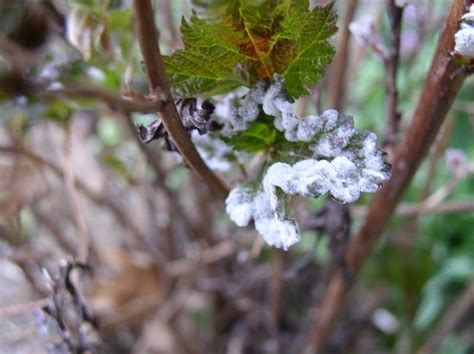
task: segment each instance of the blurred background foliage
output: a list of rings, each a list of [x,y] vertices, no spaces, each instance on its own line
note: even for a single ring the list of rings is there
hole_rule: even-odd
[[[233,345],[245,352],[286,353],[304,326],[311,303],[320,295],[335,252],[330,237],[308,229],[301,242],[285,254],[262,245],[254,230],[237,230],[226,217],[221,206],[178,160],[176,154],[163,151],[157,142],[145,147],[138,142],[131,118],[115,112],[95,98],[45,97],[24,87],[24,78],[50,86],[94,87],[115,92],[149,92],[134,31],[131,0],[74,0],[39,3],[26,1],[0,1],[0,280],[0,303],[5,309],[48,296],[41,271],[44,267],[54,273],[61,258],[75,258],[85,233],[91,240],[89,262],[94,270],[94,278],[84,280],[84,294],[104,325],[102,339],[112,352],[239,352]],[[474,282],[474,214],[472,209],[449,212],[408,213],[394,216],[349,298],[349,304],[329,345],[332,353],[413,353],[433,334],[449,309]],[[474,196],[474,79],[466,80],[435,144],[417,173],[403,199],[402,206],[432,199],[433,206],[472,201]],[[429,66],[448,1],[409,0],[404,14],[398,80],[402,131],[408,125]],[[352,39],[347,71],[345,114],[353,115],[357,127],[372,130],[382,137],[385,121],[384,66],[372,50]],[[44,333],[37,335],[47,319],[37,319],[39,311],[0,311],[0,352],[10,353],[43,352],[62,339],[51,322]],[[194,5],[199,14],[213,1],[158,0],[155,5],[162,51],[167,54],[181,45],[178,28],[182,16],[189,16]],[[473,351],[474,316],[472,295],[470,310],[443,341],[438,353],[469,353]],[[360,0],[354,21],[373,21],[382,38],[388,42],[389,30],[383,1]],[[313,95],[296,103],[310,114],[330,107],[327,86],[332,79],[330,68],[324,78],[312,88]],[[353,216],[351,230],[356,230],[372,196],[366,195],[351,209]],[[314,214],[325,208],[325,197],[308,202],[295,201],[304,213]],[[133,122],[147,124],[155,118],[155,114],[132,113]],[[345,14],[345,1],[336,1],[338,14]],[[81,233],[81,217],[86,225]]]

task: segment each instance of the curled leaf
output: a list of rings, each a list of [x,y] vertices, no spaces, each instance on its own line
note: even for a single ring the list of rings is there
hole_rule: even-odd
[[[263,175],[260,187],[254,189],[238,186],[231,192],[226,202],[228,215],[240,226],[247,225],[250,220],[254,220],[256,228],[268,243],[274,246],[286,249],[299,240],[298,227],[288,207],[290,195],[299,195],[307,197],[317,197],[323,194],[329,194],[335,199],[343,203],[355,202],[362,192],[375,192],[390,175],[390,166],[385,160],[385,154],[376,147],[376,134],[355,129],[352,117],[343,115],[334,110],[328,110],[319,116],[313,114],[303,118],[298,117],[285,93],[283,78],[275,75],[271,82],[259,82],[249,92],[239,108],[229,118],[228,124],[236,126],[249,125],[259,116],[253,113],[253,106],[261,107],[264,114],[273,117],[274,127],[283,133],[288,142],[283,146],[287,151],[276,151],[273,155],[273,161]]]
[[[246,186],[238,186],[231,191],[226,201],[226,211],[230,217],[237,225],[242,227],[248,225],[253,218],[257,230],[268,244],[278,248],[287,249],[300,240],[300,235],[298,226],[294,220],[289,217],[284,213],[280,216],[271,208],[268,194],[262,191],[257,191]]]

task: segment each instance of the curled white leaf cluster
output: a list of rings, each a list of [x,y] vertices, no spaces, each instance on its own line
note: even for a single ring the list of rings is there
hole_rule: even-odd
[[[235,128],[244,129],[259,116],[259,104],[266,115],[273,116],[275,127],[282,132],[288,141],[308,143],[308,157],[293,164],[282,162],[273,163],[266,171],[260,187],[255,189],[239,186],[233,189],[226,200],[227,214],[240,226],[245,226],[253,219],[257,230],[264,238],[267,243],[276,247],[286,249],[298,241],[300,237],[298,226],[288,210],[288,195],[301,195],[307,197],[316,197],[328,193],[337,200],[343,203],[355,202],[362,192],[375,192],[389,176],[389,166],[385,161],[383,152],[376,147],[376,134],[355,129],[352,117],[342,115],[334,110],[328,110],[319,116],[313,114],[301,119],[296,115],[284,92],[283,79],[275,75],[270,85],[262,81],[250,90],[242,104],[230,121]]]
[[[474,5],[471,4],[470,11],[463,16],[462,17],[459,31],[455,35],[455,52],[456,52],[466,58],[470,59],[474,59]]]
[[[287,250],[291,246],[300,240],[300,234],[298,226],[295,221],[284,213],[280,215],[272,208],[268,194],[263,191],[256,191],[251,188],[243,186],[236,186],[230,193],[226,200],[226,211],[232,220],[239,226],[247,226],[253,218],[255,227],[269,245]]]

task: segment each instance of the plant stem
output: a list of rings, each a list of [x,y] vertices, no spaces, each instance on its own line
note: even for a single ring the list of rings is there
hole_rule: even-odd
[[[454,47],[454,36],[458,28],[458,21],[466,10],[463,0],[455,0],[451,3],[447,17],[442,28],[436,51],[417,106],[411,126],[407,128],[404,138],[395,156],[392,175],[385,185],[375,196],[364,224],[348,246],[345,253],[345,262],[333,273],[322,301],[318,306],[317,317],[309,332],[305,346],[306,352],[313,352],[324,347],[330,335],[354,281],[356,275],[369,256],[375,243],[380,237],[388,221],[422,160],[426,155],[438,132],[457,93],[467,74],[452,62],[450,54]]]
[[[349,0],[347,3],[347,8],[339,39],[338,41],[336,55],[334,59],[333,70],[332,74],[333,80],[330,81],[329,86],[331,101],[331,107],[339,111],[341,110],[344,104],[345,93],[347,85],[346,78],[346,72],[349,65],[347,61],[348,57],[351,33],[349,29],[349,25],[353,19],[358,2],[358,0]]]
[[[395,0],[389,0],[387,4],[387,11],[390,25],[391,35],[391,47],[384,61],[386,72],[386,78],[385,82],[386,88],[386,123],[384,137],[384,143],[395,147],[399,129],[400,113],[397,112],[398,92],[397,90],[396,81],[399,64],[400,39],[401,33],[401,27],[404,7],[397,6]]]
[[[164,66],[158,43],[159,33],[155,25],[153,8],[150,0],[134,0],[134,6],[137,35],[143,57],[150,88],[151,92],[163,92],[169,99],[162,109],[161,114],[162,123],[168,132],[170,137],[187,163],[209,187],[217,196],[223,199],[228,195],[228,188],[222,180],[210,170],[201,158],[183,126],[175,105],[171,98],[172,96],[169,84],[165,73]]]
[[[441,319],[437,327],[418,351],[417,354],[427,354],[435,352],[439,347],[447,336],[456,326],[469,312],[472,307],[474,307],[474,281],[472,281],[465,291],[461,294],[457,300],[450,306]]]

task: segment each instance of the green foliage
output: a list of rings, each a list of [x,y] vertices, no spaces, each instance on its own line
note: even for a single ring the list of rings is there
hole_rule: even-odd
[[[323,8],[309,12],[304,9],[308,6],[304,2],[300,1],[289,7],[282,23],[283,32],[279,33],[279,40],[276,47],[277,52],[274,57],[274,61],[278,64],[277,68],[284,71],[280,72],[286,80],[285,87],[291,99],[308,93],[303,84],[314,83],[324,75],[324,68],[331,60],[335,53],[333,48],[329,43],[327,39],[336,32],[335,16],[332,10],[332,4]],[[277,45],[281,42],[281,48]]]
[[[271,78],[276,72],[285,78],[287,92],[292,99],[307,93],[304,85],[314,83],[324,74],[324,66],[330,62],[334,54],[334,50],[327,40],[336,32],[335,17],[332,4],[322,7],[317,7],[310,11],[308,1],[268,1],[258,2],[242,0],[232,6],[228,6],[226,11],[215,21],[200,19],[194,13],[189,22],[183,19],[181,29],[185,48],[177,50],[173,55],[164,58],[167,71],[176,94],[180,96],[191,96],[203,93],[209,95],[228,92],[242,85],[249,86],[261,79]]]
[[[248,129],[229,138],[222,138],[225,142],[232,146],[235,150],[247,152],[255,152],[268,150],[275,144],[277,140],[281,141],[284,140],[282,133],[275,129],[272,118],[266,116],[266,119],[261,119],[252,123]]]
[[[99,1],[93,0],[69,0],[69,4],[72,6],[80,6],[88,8],[93,9],[97,8],[99,4]]]

